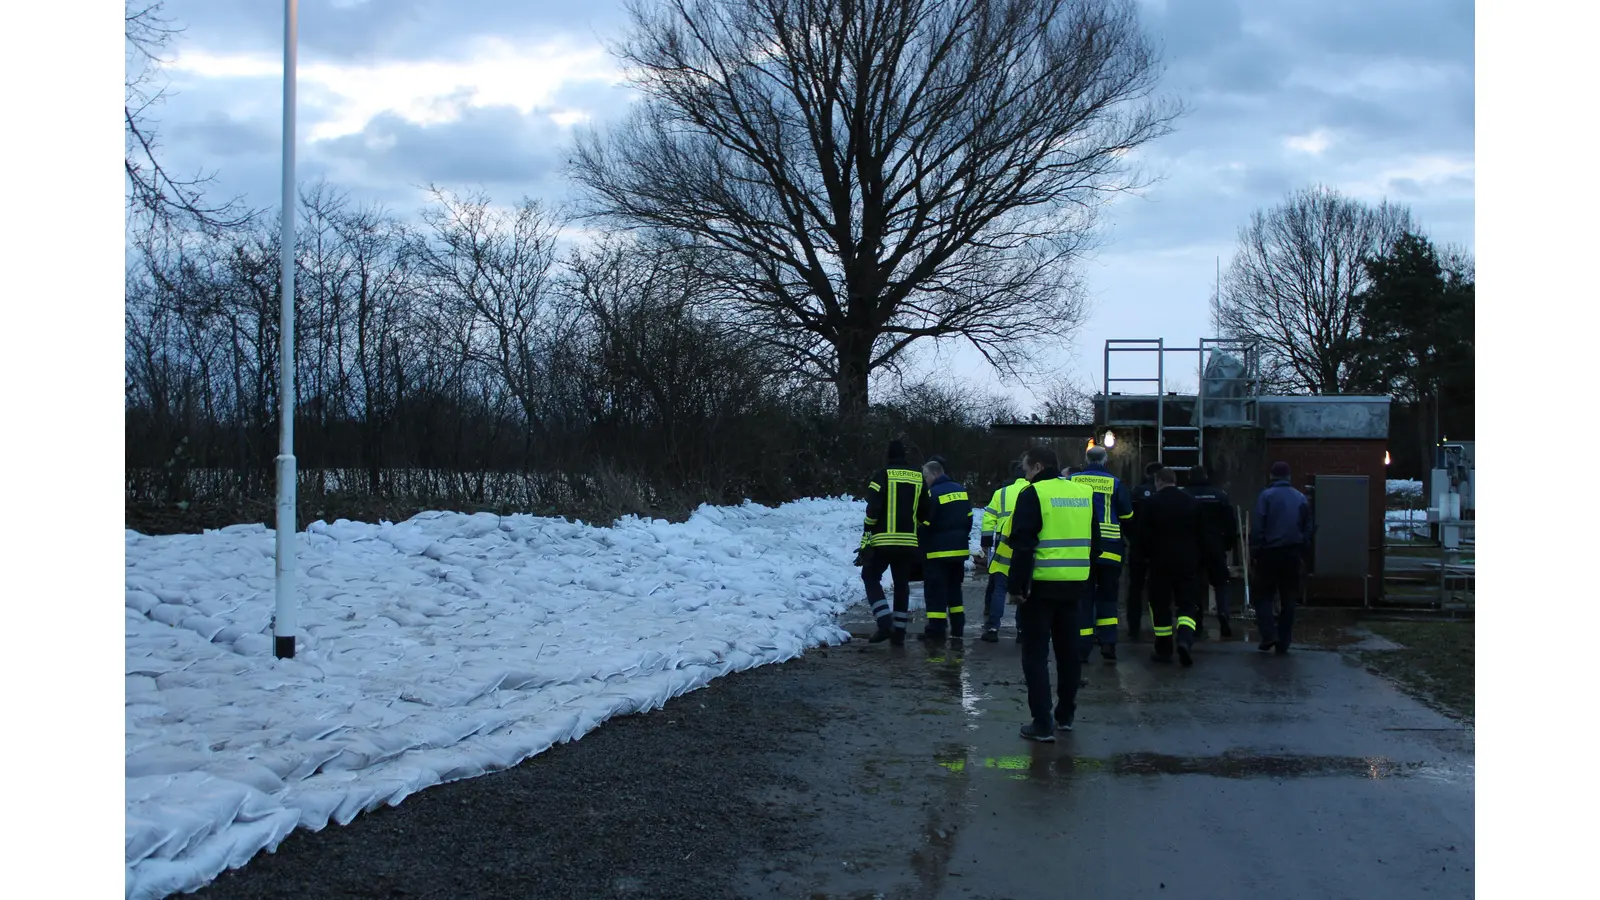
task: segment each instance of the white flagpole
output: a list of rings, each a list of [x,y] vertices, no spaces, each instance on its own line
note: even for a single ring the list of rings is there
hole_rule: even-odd
[[[277,495],[274,638],[274,650],[276,658],[293,658],[295,654],[297,605],[294,590],[296,515],[296,466],[293,437],[296,392],[294,343],[295,327],[294,287],[295,265],[295,111],[297,19],[297,0],[285,0],[282,162],[280,361],[280,446],[277,458]]]

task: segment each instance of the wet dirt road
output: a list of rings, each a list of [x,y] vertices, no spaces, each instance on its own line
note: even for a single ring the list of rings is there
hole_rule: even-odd
[[[1301,647],[1288,659],[1260,655],[1236,622],[1237,641],[1198,644],[1194,669],[1150,663],[1148,643],[1123,644],[1119,665],[1087,664],[1075,731],[1052,745],[1030,744],[1016,734],[1026,715],[1018,649],[1008,630],[999,645],[969,639],[963,649],[852,644],[723,679],[649,714],[614,721],[576,743],[558,747],[510,771],[439,787],[321,834],[301,834],[199,893],[205,897],[612,897],[977,898],[992,900],[1073,896],[1221,898],[1470,897],[1474,871],[1472,731],[1402,694],[1337,650],[1353,641],[1341,628],[1308,628],[1305,635],[1329,648]],[[870,632],[864,609],[851,630]]]

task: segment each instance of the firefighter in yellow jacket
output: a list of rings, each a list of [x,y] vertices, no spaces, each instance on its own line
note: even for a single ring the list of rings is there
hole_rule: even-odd
[[[918,527],[920,498],[924,487],[923,472],[908,466],[902,441],[896,440],[890,443],[885,467],[874,474],[868,486],[867,509],[856,565],[861,566],[867,599],[878,627],[868,642],[877,643],[888,640],[897,647],[904,644],[909,615],[910,582],[919,559]],[[893,616],[881,582],[885,570],[890,572],[893,584]]]

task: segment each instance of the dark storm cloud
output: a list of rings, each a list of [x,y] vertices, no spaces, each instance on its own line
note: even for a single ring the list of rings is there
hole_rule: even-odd
[[[168,144],[184,146],[188,153],[221,160],[231,160],[244,157],[279,154],[281,139],[281,125],[278,121],[261,118],[237,118],[220,109],[213,109],[196,119],[178,121],[165,131]]]
[[[434,183],[454,189],[480,185],[501,201],[509,202],[515,193],[561,200],[555,195],[563,192],[560,173],[570,141],[567,131],[550,120],[545,111],[535,110],[527,116],[511,106],[466,107],[458,120],[423,126],[387,112],[375,118],[359,133],[319,143],[316,152],[338,168],[358,172],[364,182],[421,185]]]
[[[447,54],[478,38],[493,37],[516,41],[543,41],[562,36],[584,42],[613,36],[624,21],[622,5],[614,2],[533,2],[518,0],[302,0],[299,5],[299,39],[302,56],[331,61],[368,62],[381,59],[400,60]],[[281,52],[283,33],[283,3],[258,0],[167,0],[166,12],[187,26],[187,39],[203,45],[212,52]]]
[[[1449,219],[1438,223],[1448,231],[1470,233],[1470,221],[1449,198],[1463,190],[1462,178],[1426,181],[1407,175],[1383,182],[1384,173],[1415,157],[1473,158],[1473,15],[1470,4],[1447,0],[1415,0],[1402,4],[1372,0],[1334,3],[1275,0],[1170,0],[1142,10],[1147,28],[1163,50],[1164,88],[1182,98],[1188,109],[1174,133],[1143,148],[1141,165],[1166,177],[1148,189],[1144,200],[1119,200],[1106,216],[1117,252],[1228,242],[1254,209],[1272,205],[1290,191],[1316,183],[1380,183],[1400,201],[1415,204],[1420,212]],[[1291,148],[1290,139],[1317,135],[1326,146]]]
[[[1140,198],[1122,198],[1106,211],[1107,236],[1118,252],[1229,242],[1253,210],[1276,203],[1289,191],[1317,183],[1374,185],[1468,239],[1471,230],[1471,178],[1447,173],[1430,178],[1407,163],[1421,157],[1472,161],[1474,128],[1473,9],[1463,0],[1158,0],[1140,6],[1143,18],[1165,61],[1164,89],[1182,98],[1190,109],[1173,134],[1146,146],[1139,156],[1144,171],[1163,177]],[[363,190],[405,192],[425,181],[493,186],[560,199],[572,193],[560,170],[571,136],[540,111],[524,117],[511,108],[468,108],[457,121],[421,126],[390,112],[377,115],[357,134],[307,146],[301,166],[359,180]],[[627,21],[621,0],[575,3],[475,0],[452,4],[441,0],[301,0],[302,59],[330,63],[373,63],[423,59],[459,59],[472,41],[493,37],[524,46],[562,37],[582,44],[619,36]],[[226,93],[254,89],[258,100],[274,98],[274,86],[217,80],[186,87],[167,112],[165,137],[175,153],[226,175],[239,166],[276,172],[276,108],[239,111]],[[276,54],[281,42],[282,3],[259,0],[168,0],[167,11],[190,26],[179,45],[214,53]],[[601,126],[620,117],[631,97],[627,89],[579,80],[559,87],[547,104],[551,110],[583,109]],[[302,92],[304,133],[322,112],[309,84]],[[1292,148],[1287,142],[1316,134],[1326,139],[1319,152]],[[241,173],[240,182],[272,182]]]

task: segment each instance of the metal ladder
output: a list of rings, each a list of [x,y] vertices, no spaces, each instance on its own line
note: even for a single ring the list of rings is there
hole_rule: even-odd
[[[1155,384],[1155,394],[1129,394],[1126,399],[1154,399],[1155,420],[1119,420],[1116,424],[1154,427],[1157,435],[1156,462],[1176,471],[1189,471],[1203,464],[1208,401],[1215,399],[1238,400],[1244,413],[1238,418],[1226,417],[1212,424],[1220,426],[1253,426],[1258,422],[1259,410],[1257,403],[1260,388],[1259,355],[1255,340],[1202,338],[1196,347],[1168,347],[1163,339],[1108,339],[1105,343],[1105,363],[1102,394],[1104,406],[1102,418],[1108,426],[1112,425],[1111,412],[1112,384]],[[1193,418],[1189,425],[1168,425],[1166,412],[1165,356],[1172,352],[1198,355],[1197,388]],[[1234,353],[1245,367],[1242,376],[1221,379],[1244,384],[1245,389],[1239,397],[1213,398],[1207,395],[1206,367],[1212,353]],[[1112,355],[1118,352],[1154,352],[1158,358],[1156,377],[1111,377]]]
[[[1105,343],[1105,360],[1102,395],[1104,404],[1103,419],[1110,426],[1111,385],[1121,383],[1156,384],[1154,395],[1156,415],[1155,421],[1126,422],[1121,424],[1146,424],[1154,426],[1157,434],[1156,461],[1176,471],[1188,471],[1198,466],[1203,458],[1203,431],[1196,425],[1166,425],[1165,357],[1168,352],[1192,352],[1197,348],[1168,348],[1163,339],[1108,339]],[[1154,352],[1157,359],[1157,373],[1155,377],[1111,377],[1111,357],[1114,352]],[[1173,453],[1193,454],[1193,458],[1169,463],[1168,456]],[[1181,443],[1172,443],[1179,435],[1183,436]],[[1133,397],[1152,396],[1140,394]]]

